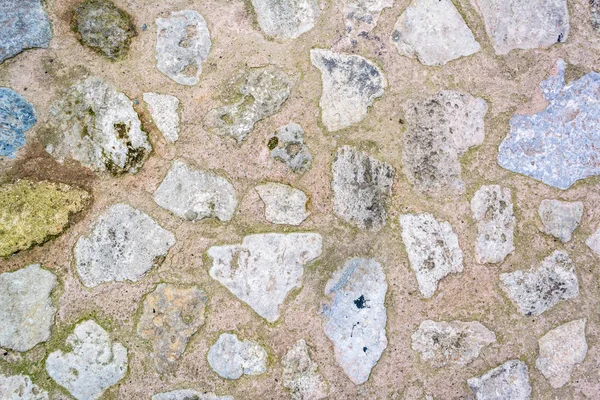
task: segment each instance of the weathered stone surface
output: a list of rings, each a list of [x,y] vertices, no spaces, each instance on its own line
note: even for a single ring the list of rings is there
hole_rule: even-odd
[[[208,356],[208,361],[212,369],[223,378],[230,379],[238,379],[243,375],[260,375],[266,371],[267,353],[257,342],[246,340],[240,341],[235,334],[222,333],[214,345],[209,349]]]
[[[276,183],[269,183],[260,185],[255,188],[261,198],[265,204],[265,218],[270,222],[277,224],[299,225],[310,215],[306,210],[306,204],[308,199],[305,193],[288,185]]]
[[[70,88],[65,95],[51,106],[49,123],[57,134],[48,140],[46,150],[61,163],[68,157],[95,171],[108,171],[114,175],[138,172],[152,148],[146,134],[141,128],[141,123],[130,99],[99,78],[92,77],[84,80]]]
[[[320,12],[319,6],[317,0],[294,0],[281,2],[276,0],[252,0],[252,4],[256,13],[259,24],[264,33],[268,36],[283,39],[293,39],[298,37],[302,34],[311,30],[314,26]]]
[[[536,360],[536,366],[549,381],[553,388],[560,388],[569,382],[573,370],[576,364],[583,362],[586,356],[588,347],[586,340],[585,331],[586,319],[579,319],[564,324],[550,331],[538,340],[539,346],[539,356]]]
[[[37,120],[33,106],[18,93],[8,88],[0,87],[0,157],[5,157],[14,158],[18,149],[24,145],[26,140],[25,133],[36,124]]]
[[[142,338],[152,341],[153,349],[152,356],[156,370],[160,373],[173,372],[176,363],[185,350],[190,338],[204,323],[204,312],[208,299],[204,292],[196,287],[182,288],[169,284],[162,283],[144,299],[142,314],[137,326],[137,332]]]
[[[46,360],[46,370],[52,379],[69,391],[72,396],[79,400],[98,399],[105,390],[114,385],[125,376],[127,369],[127,349],[119,343],[113,343],[106,331],[93,320],[87,320],[77,325],[72,333],[67,339],[67,345],[71,346],[72,351],[66,352],[59,350],[51,353]]]
[[[471,201],[471,210],[473,213],[473,217],[477,223],[478,234],[475,245],[476,255],[476,261],[479,263],[501,263],[506,257],[506,256],[514,251],[514,231],[516,224],[516,220],[513,209],[510,189],[502,187],[498,185],[483,185],[475,194]]]
[[[382,265],[372,259],[353,258],[347,261],[343,268],[337,271],[326,285],[325,294],[332,298],[331,303],[323,308],[325,334],[334,344],[335,356],[338,363],[353,382],[358,385],[368,381],[371,370],[376,364],[387,346],[386,329],[387,316],[385,304],[385,297],[387,290],[387,283]]]
[[[579,293],[579,287],[574,264],[566,252],[557,250],[544,259],[539,267],[525,271],[517,271],[500,275],[501,285],[511,299],[517,306],[522,315],[539,315],[562,301],[577,297]]]
[[[470,378],[467,382],[470,388],[473,392],[476,400],[529,400],[531,395],[531,386],[529,382],[529,378],[527,365],[521,361],[517,360],[509,360],[509,361],[479,377]]]
[[[433,296],[439,281],[449,274],[463,272],[463,256],[459,245],[457,236],[448,222],[439,222],[429,212],[421,214],[405,214],[400,216],[400,223],[402,230],[402,239],[405,244],[411,266],[415,272],[420,291],[424,297],[429,298]]]
[[[470,322],[454,321],[448,322],[443,321],[439,322],[427,320],[422,322],[417,330],[412,335],[412,346],[413,350],[420,352],[422,360],[429,363],[436,368],[440,368],[449,365],[458,365],[463,366],[468,364],[478,357],[482,348],[497,341],[495,334],[480,323],[476,321]]]
[[[184,10],[171,13],[169,18],[156,18],[157,33],[156,52],[157,66],[158,70],[179,84],[192,86],[198,84],[202,70],[202,65],[207,58],[212,45],[208,28],[205,20],[199,13],[193,10]]]
[[[233,396],[218,396],[213,393],[203,393],[193,390],[185,389],[157,394],[152,396],[152,400],[233,400]]]
[[[210,172],[191,168],[181,161],[176,160],[163,181],[154,194],[154,201],[160,206],[170,211],[179,217],[191,221],[200,220],[206,218],[217,218],[222,221],[229,221],[233,217],[237,204],[235,189],[228,180]]]
[[[312,166],[312,156],[308,148],[304,143],[304,130],[297,124],[292,122],[277,129],[276,134],[269,142],[269,147],[271,151],[271,157],[282,161],[293,171],[299,173],[307,171]]]
[[[175,238],[173,234],[159,226],[150,216],[125,204],[115,204],[107,209],[98,219],[93,226],[90,235],[80,237],[75,247],[75,258],[77,270],[84,285],[88,287],[93,287],[106,282],[119,281],[131,281],[135,282],[142,278],[144,274],[154,266],[160,264],[170,249],[175,243]]]
[[[585,242],[588,247],[593,250],[593,251],[596,255],[600,257],[600,228],[598,228]]]
[[[319,103],[322,111],[322,122],[330,132],[341,130],[362,121],[366,116],[369,108],[377,97],[381,97],[387,84],[383,73],[372,61],[357,55],[340,54],[324,49],[311,49],[310,54],[312,64],[321,71],[322,83],[322,95]]]
[[[0,3],[0,64],[7,59],[15,56],[26,49],[35,48],[47,48],[52,38],[52,33],[48,16],[43,8],[41,0],[5,0]]]
[[[0,394],[4,400],[48,400],[49,398],[47,392],[39,388],[37,385],[33,384],[31,380],[28,376],[22,375],[7,376],[0,374]]]
[[[456,59],[473,54],[479,51],[481,47],[457,10],[451,0],[413,0],[396,22],[391,38],[392,43],[396,46],[401,55],[411,58],[416,58],[423,64],[429,66],[439,66]]]
[[[244,77],[242,82],[234,83],[230,86],[234,87],[233,103],[222,106],[212,110],[205,116],[204,123],[205,128],[220,135],[233,138],[239,143],[245,139],[252,131],[257,122],[278,112],[291,93],[291,81],[287,74],[273,66],[251,69]]]
[[[496,53],[501,55],[509,53],[512,49],[529,49],[549,47],[556,43],[564,43],[567,39],[570,27],[567,4],[567,0],[471,0],[472,5],[483,17],[487,33],[491,40]]]
[[[179,110],[180,102],[175,96],[152,93],[144,93],[143,98],[147,105],[154,122],[165,138],[170,143],[174,143],[178,140],[180,131],[179,125],[180,123]]]
[[[67,228],[71,216],[83,210],[89,203],[91,196],[85,191],[64,184],[45,182],[35,182],[20,180],[13,184],[0,185],[0,257],[8,256],[16,252],[27,249],[37,244],[42,244],[54,237],[58,236]]]
[[[343,10],[346,28],[346,33],[351,45],[355,44],[357,38],[364,37],[376,27],[380,14],[385,8],[392,7],[394,0],[342,0]]]
[[[241,244],[210,247],[207,254],[214,259],[210,272],[210,276],[217,280],[231,291],[234,295],[247,304],[258,314],[270,322],[275,322],[279,317],[279,307],[292,289],[300,287],[304,265],[320,256],[322,249],[322,239],[319,234],[311,233],[296,233],[286,234],[270,233],[245,236]]]
[[[332,185],[334,196],[334,212],[341,218],[363,229],[369,229],[378,230],[384,226],[387,218],[386,203],[391,194],[393,180],[395,173],[393,167],[349,146],[344,146],[338,149],[332,167],[333,178]]]
[[[600,32],[600,1],[598,0],[590,0],[589,3],[590,3],[591,13],[591,20],[593,29],[597,32]]]
[[[318,400],[326,398],[328,394],[328,388],[327,384],[321,375],[317,371],[318,365],[310,359],[309,348],[304,340],[300,339],[292,348],[288,350],[282,361],[283,367],[283,377],[282,375],[283,386],[290,390],[291,400]]]
[[[461,175],[460,157],[464,155],[469,148],[482,144],[485,136],[484,119],[488,106],[484,100],[464,93],[452,91],[442,91],[436,95],[420,101],[409,101],[405,107],[405,118],[408,124],[408,129],[404,135],[403,166],[405,174],[416,190],[426,195],[435,197],[450,196],[463,193],[465,188]]]
[[[543,232],[549,235],[556,237],[564,243],[570,241],[573,232],[579,225],[583,214],[584,202],[565,202],[557,200],[550,200],[546,199],[541,202],[538,212],[543,224]]]

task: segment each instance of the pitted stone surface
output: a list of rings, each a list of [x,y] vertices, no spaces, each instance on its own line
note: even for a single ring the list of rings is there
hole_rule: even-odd
[[[209,349],[208,356],[208,361],[212,369],[223,378],[234,380],[239,378],[243,375],[260,375],[266,371],[267,353],[257,342],[246,340],[240,341],[235,334],[222,333],[214,345]]]
[[[564,243],[570,241],[573,231],[579,226],[583,213],[584,206],[582,202],[568,202],[546,199],[541,202],[538,212],[543,224],[543,232],[549,235],[556,237]]]
[[[268,36],[283,39],[294,39],[313,28],[320,13],[318,2],[315,0],[290,0],[286,1],[270,0],[252,0],[252,4],[257,15],[258,22],[264,33]]]
[[[382,71],[371,61],[361,56],[335,53],[329,50],[321,49],[311,49],[310,54],[312,64],[321,71],[322,85],[322,93],[319,105],[322,110],[322,122],[330,132],[341,130],[362,121],[366,116],[369,108],[377,97],[381,97],[387,84]]]
[[[400,216],[400,223],[402,230],[402,239],[405,244],[411,266],[415,272],[420,291],[424,297],[429,298],[433,296],[440,280],[449,274],[463,272],[463,255],[458,242],[458,237],[448,222],[438,222],[432,214],[424,213],[422,214],[405,214]]]
[[[359,37],[364,37],[375,28],[381,13],[385,8],[392,7],[394,0],[342,0],[343,7],[342,12],[343,12],[345,21],[347,38],[350,40],[350,45],[354,45],[356,41]]]
[[[25,132],[32,128],[36,124],[37,120],[33,106],[25,99],[21,95],[9,88],[0,87],[0,157],[5,157],[14,158],[17,152],[26,142]]]
[[[75,247],[75,258],[77,270],[84,285],[88,287],[93,287],[106,282],[119,281],[130,281],[135,282],[141,279],[146,272],[156,265],[161,263],[171,247],[175,244],[175,238],[173,234],[160,226],[148,215],[125,204],[115,204],[107,209],[95,222],[89,235],[80,237]]]
[[[290,398],[293,400],[318,400],[326,398],[329,392],[327,384],[321,375],[317,371],[318,365],[310,359],[309,348],[304,340],[300,339],[292,348],[288,350],[282,361],[283,367],[283,374],[282,378],[283,384],[290,392]]]
[[[387,346],[386,329],[387,316],[385,304],[385,298],[387,290],[387,283],[382,265],[372,259],[353,258],[347,261],[343,268],[334,273],[333,277],[327,282],[325,294],[332,298],[331,303],[323,308],[325,334],[333,342],[336,360],[354,384],[362,384],[368,380],[371,370],[376,364]]]
[[[258,314],[270,322],[275,322],[279,317],[279,307],[292,289],[300,287],[305,264],[309,263],[321,255],[322,247],[322,238],[319,234],[311,233],[296,233],[286,234],[271,233],[246,236],[240,244],[210,247],[207,254],[214,260],[209,275],[218,281],[226,287],[237,297],[246,303]]]
[[[304,132],[301,126],[292,122],[277,129],[276,134],[269,142],[269,146],[271,151],[271,157],[283,161],[293,172],[302,173],[310,169],[312,162],[312,156],[308,148],[304,143]]]
[[[194,390],[186,389],[180,390],[174,390],[174,391],[157,394],[152,396],[152,400],[233,400],[233,396],[218,396],[213,393],[202,393]]]
[[[154,122],[165,138],[170,143],[174,143],[178,140],[180,131],[179,125],[180,123],[179,110],[180,102],[175,96],[152,93],[144,93],[143,98],[148,106],[151,115]]]
[[[22,375],[7,376],[0,374],[0,394],[4,400],[49,400],[48,393],[32,383],[31,379],[28,376]]]
[[[308,199],[305,193],[300,190],[287,185],[276,183],[268,183],[266,184],[257,186],[256,190],[265,204],[265,218],[270,222],[277,224],[300,225],[310,214],[305,210]]]
[[[517,360],[511,360],[498,367],[489,371],[485,374],[479,377],[470,378],[467,382],[470,388],[473,392],[476,400],[530,400],[531,396],[531,388],[527,365],[521,361]]]
[[[539,315],[562,301],[577,297],[579,293],[579,286],[574,264],[566,252],[556,250],[542,261],[541,265],[537,268],[526,271],[517,271],[500,275],[503,289],[517,306],[522,315]]]

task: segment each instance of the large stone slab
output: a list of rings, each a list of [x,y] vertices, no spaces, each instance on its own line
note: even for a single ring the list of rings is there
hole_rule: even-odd
[[[213,393],[202,393],[194,390],[188,389],[181,389],[163,393],[156,394],[152,396],[152,400],[233,400],[233,396],[218,396]]]
[[[175,96],[153,93],[144,93],[143,98],[147,105],[154,122],[165,138],[167,142],[174,143],[178,140],[180,131],[180,120],[179,113],[180,101]]]
[[[8,88],[0,87],[0,157],[5,157],[14,158],[17,152],[26,142],[25,132],[32,128],[36,124],[37,120],[34,108],[29,102],[18,93]]]
[[[308,148],[304,142],[304,130],[297,124],[292,122],[277,129],[275,136],[270,139],[268,143],[272,158],[279,160],[285,163],[293,172],[300,173],[306,172],[312,165],[312,156]]]
[[[35,48],[47,48],[52,38],[52,33],[49,18],[42,5],[42,0],[3,0],[0,4],[0,64],[7,59],[15,56],[26,49]]]
[[[212,369],[223,378],[234,380],[239,378],[243,375],[260,375],[266,371],[267,353],[257,342],[246,340],[240,341],[235,334],[222,333],[214,345],[209,349],[208,356],[208,362]]]
[[[252,4],[257,16],[259,26],[267,36],[282,39],[294,39],[313,28],[320,13],[319,3],[315,0],[291,0],[287,1],[269,0],[252,0]]]
[[[547,234],[555,237],[565,243],[571,240],[572,233],[579,226],[583,213],[584,206],[582,202],[566,202],[557,200],[543,199],[539,207],[538,212],[543,225],[542,231]]]
[[[521,361],[517,360],[510,360],[498,367],[489,371],[482,376],[470,378],[467,382],[474,395],[476,400],[530,400],[532,391],[530,383],[527,365]]]
[[[392,7],[394,0],[342,0],[342,10],[344,17],[346,28],[346,37],[349,45],[354,46],[358,38],[363,37],[369,37],[369,33],[375,28],[381,13],[385,8]]]
[[[22,375],[7,376],[0,374],[0,393],[4,399],[11,400],[49,400],[48,393],[34,384],[28,376]]]
[[[321,374],[317,373],[318,365],[310,359],[309,348],[304,340],[300,339],[286,354],[282,360],[283,368],[282,380],[283,386],[289,390],[291,400],[318,400],[326,398],[329,393],[327,384]]]
[[[277,183],[269,183],[256,186],[256,190],[265,204],[265,218],[270,222],[276,224],[299,225],[310,215],[306,210],[306,204],[308,199],[305,193],[298,189],[292,188],[291,186]]]

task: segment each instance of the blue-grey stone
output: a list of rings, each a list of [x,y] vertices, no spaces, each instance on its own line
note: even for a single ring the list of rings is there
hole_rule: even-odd
[[[42,6],[41,0],[0,0],[0,63],[9,58],[13,57],[26,49],[40,47],[47,48],[52,38],[52,33],[48,16]]]
[[[36,124],[36,120],[35,112],[32,105],[20,95],[16,92],[8,88],[4,88],[0,87],[0,156],[14,158],[17,150],[25,144],[26,139],[24,133]],[[2,6],[0,2],[0,22],[2,17]],[[2,36],[2,32],[0,32],[0,39]]]

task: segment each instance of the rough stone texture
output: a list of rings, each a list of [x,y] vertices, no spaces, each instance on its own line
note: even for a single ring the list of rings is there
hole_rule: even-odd
[[[246,340],[240,341],[235,334],[222,333],[216,343],[209,349],[208,356],[208,361],[212,369],[223,378],[230,379],[238,379],[243,375],[260,375],[266,371],[267,353],[257,342]]]
[[[529,400],[531,395],[531,386],[529,382],[529,378],[527,365],[521,361],[517,360],[509,360],[509,361],[479,377],[470,378],[467,382],[470,388],[473,392],[476,400]]]
[[[556,200],[552,200],[544,199],[539,206],[538,212],[543,224],[543,232],[549,235],[556,237],[564,243],[570,241],[573,231],[579,226],[583,213],[584,206],[582,202],[567,202]]]
[[[207,171],[193,169],[187,166],[184,162],[176,160],[173,164],[167,175],[153,195],[154,201],[160,206],[170,211],[179,217],[191,221],[200,220],[206,218],[217,218],[222,221],[229,221],[233,217],[237,204],[236,191],[229,181],[224,178]]]
[[[568,8],[566,0],[471,0],[472,5],[482,15],[488,35],[497,54],[502,55],[509,53],[512,49],[529,49],[549,47],[556,43],[564,43],[567,39],[570,29]]]
[[[0,374],[0,393],[5,400],[48,400],[49,398],[47,392],[39,388],[37,385],[33,384],[31,380],[28,376],[22,375],[7,376]]]
[[[180,102],[175,96],[152,93],[144,93],[143,98],[147,105],[154,122],[165,138],[170,143],[174,143],[178,140],[180,131],[179,125],[180,123],[179,110]]]
[[[593,29],[597,32],[600,32],[600,1],[598,0],[589,0],[589,2],[591,10],[591,20]]]
[[[579,293],[579,285],[574,264],[566,252],[556,250],[549,256],[545,258],[537,269],[531,269],[527,271],[517,271],[500,275],[503,289],[517,306],[522,315],[539,315],[562,301],[577,297]]]
[[[395,173],[393,167],[349,146],[344,146],[338,149],[332,165],[333,180],[332,187],[334,195],[333,204],[334,212],[341,218],[363,229],[369,229],[378,230],[384,226],[387,218],[386,205],[391,194],[393,181]]]
[[[81,211],[89,204],[91,197],[86,191],[63,184],[46,182],[35,182],[20,180],[13,184],[5,184],[0,186],[0,257],[5,257],[19,251],[28,249],[34,245],[40,245],[64,232],[68,225],[72,215]]]
[[[157,394],[152,396],[152,400],[233,400],[233,396],[218,396],[213,393],[203,393],[193,390],[185,389]]]
[[[484,100],[464,93],[452,91],[443,91],[434,96],[420,101],[409,101],[405,107],[405,118],[409,128],[404,135],[403,168],[408,179],[418,192],[434,197],[453,196],[464,192],[465,186],[461,176],[460,157],[464,155],[469,148],[482,144],[485,136],[484,117],[487,111],[487,105]]]
[[[354,258],[347,261],[343,268],[334,273],[333,277],[328,281],[324,293],[332,298],[331,303],[323,307],[324,323],[324,331],[328,338],[333,342],[336,360],[353,383],[358,385],[368,381],[371,370],[377,363],[387,345],[386,328],[387,316],[385,304],[385,298],[388,286],[382,265],[372,259]]]
[[[257,15],[258,22],[264,33],[268,36],[283,39],[294,39],[313,28],[320,13],[319,5],[316,0],[293,0],[289,1],[267,0],[252,0],[252,4]]]
[[[392,42],[397,48],[401,55],[411,58],[416,58],[423,64],[429,66],[440,66],[458,58],[476,53],[481,48],[451,0],[413,0],[396,22],[391,38]]]
[[[144,299],[142,314],[137,326],[137,333],[143,338],[151,341],[153,346],[152,356],[156,370],[161,373],[173,372],[177,362],[185,350],[190,338],[204,323],[204,313],[208,298],[203,291],[196,287],[182,288],[169,284],[162,283]]]
[[[283,386],[290,390],[290,398],[293,400],[318,400],[326,398],[329,392],[327,384],[321,375],[317,371],[318,365],[310,359],[309,348],[304,340],[300,339],[286,354],[282,360],[283,368],[283,373],[282,380]]]
[[[210,247],[207,253],[213,260],[209,275],[217,280],[231,291],[234,295],[247,304],[258,314],[270,322],[275,322],[279,317],[279,307],[292,289],[300,287],[304,266],[321,255],[322,247],[322,239],[319,234],[311,233],[294,233],[289,234],[269,233],[245,236],[241,244],[218,246]]]
[[[261,198],[265,204],[265,218],[270,222],[277,224],[300,225],[310,214],[305,210],[308,199],[305,193],[300,190],[287,185],[276,183],[268,183],[263,185],[260,185],[255,188]]]
[[[342,0],[343,7],[342,11],[344,15],[347,37],[350,41],[349,45],[355,45],[358,38],[367,36],[375,27],[381,13],[385,8],[392,7],[394,0]]]
[[[586,319],[579,319],[564,324],[550,331],[538,340],[539,346],[539,356],[536,360],[536,366],[549,381],[552,388],[560,388],[569,382],[573,370],[576,364],[583,362],[586,356],[588,347],[586,340],[585,331]]]
[[[154,266],[161,263],[171,247],[175,244],[175,238],[173,234],[159,226],[150,216],[125,204],[115,204],[107,209],[95,222],[89,235],[80,237],[74,249],[77,270],[84,285],[88,287],[93,287],[106,282],[119,281],[130,281],[135,282],[142,278],[144,274]]]
[[[335,53],[329,50],[321,49],[311,49],[310,54],[311,62],[321,72],[322,84],[322,93],[319,105],[322,111],[321,115],[323,123],[330,132],[337,131],[359,123],[366,117],[369,108],[373,103],[375,99],[382,96],[387,83],[382,71],[371,61],[361,56]]]
[[[170,18],[156,18],[157,31],[156,52],[157,66],[158,70],[179,84],[192,86],[199,82],[203,64],[209,54],[212,44],[209,31],[205,20],[199,13],[193,10],[184,10],[171,13]]]
[[[51,106],[49,122],[57,134],[47,140],[46,150],[62,164],[68,157],[95,171],[108,171],[114,175],[137,172],[142,166],[146,158],[152,149],[146,134],[141,128],[141,123],[130,99],[99,78],[92,77],[84,80],[70,88],[65,94]]]
[[[5,157],[14,158],[18,149],[22,147],[26,141],[25,132],[32,128],[36,124],[37,120],[33,106],[19,94],[11,89],[0,87],[0,157]]]
[[[271,151],[271,157],[283,161],[293,172],[302,173],[310,169],[312,162],[312,156],[308,148],[304,143],[304,130],[297,124],[292,122],[277,129],[275,136],[269,140],[268,144]]]
[[[478,233],[475,245],[476,259],[477,263],[501,263],[506,257],[506,256],[514,251],[514,231],[516,224],[516,220],[513,209],[510,189],[502,187],[498,185],[484,185],[476,192],[471,201],[471,210],[474,218],[477,223],[477,229]]]
[[[64,352],[60,350],[51,353],[46,360],[46,370],[52,379],[69,391],[72,396],[79,400],[98,399],[106,389],[115,384],[124,377],[127,371],[127,349],[119,343],[113,343],[106,331],[93,320],[87,320],[77,325],[72,333],[67,339],[67,345],[71,346],[71,352]]]
[[[598,228],[586,241],[585,243],[596,255],[600,257],[600,228]]]

